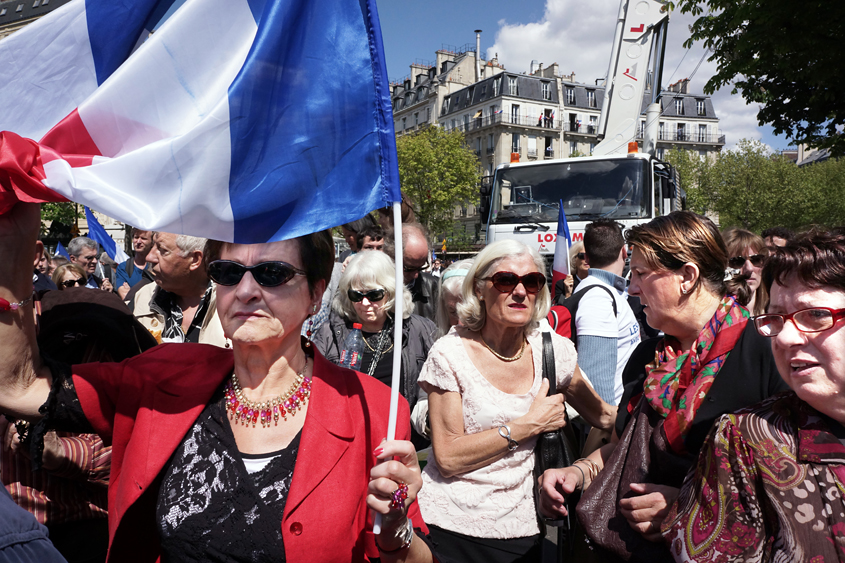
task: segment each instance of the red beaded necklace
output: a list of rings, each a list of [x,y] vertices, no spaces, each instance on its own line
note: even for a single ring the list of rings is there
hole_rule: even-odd
[[[287,415],[295,416],[296,412],[304,407],[310,397],[311,387],[311,378],[304,375],[308,365],[307,357],[305,365],[298,374],[290,389],[285,393],[271,400],[263,402],[253,402],[246,398],[235,372],[225,387],[225,399],[226,409],[235,424],[239,423],[256,427],[256,423],[260,420],[262,427],[270,426],[271,420],[277,425],[280,417],[287,421]]]

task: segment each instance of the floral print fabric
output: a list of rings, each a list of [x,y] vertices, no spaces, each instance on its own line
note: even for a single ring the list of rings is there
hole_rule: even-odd
[[[676,453],[683,453],[683,438],[689,431],[699,406],[706,396],[716,376],[742,333],[750,316],[748,310],[737,303],[734,297],[726,296],[721,301],[714,315],[701,332],[690,350],[682,354],[678,353],[681,344],[673,337],[667,335],[657,349],[654,364],[647,367],[647,374],[644,384],[644,395],[653,409],[666,419],[664,428],[671,447]]]
[[[696,471],[688,475],[679,497],[664,522],[663,532],[675,561],[712,562],[750,562],[787,561],[825,563],[845,560],[845,445],[834,435],[825,419],[790,391],[736,414],[723,416],[715,426],[699,458]]]

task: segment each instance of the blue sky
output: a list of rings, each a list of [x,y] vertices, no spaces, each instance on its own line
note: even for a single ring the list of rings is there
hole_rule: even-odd
[[[409,73],[409,65],[417,60],[432,61],[435,51],[446,45],[459,46],[475,42],[474,29],[482,29],[481,44],[482,54],[491,57],[496,53],[507,70],[518,72],[528,71],[531,60],[535,59],[547,65],[557,62],[564,73],[576,72],[576,80],[590,83],[606,74],[619,0],[486,0],[482,3],[457,0],[377,0],[390,79],[399,79]],[[715,70],[715,65],[702,59],[705,50],[698,44],[687,51],[682,47],[693,19],[688,15],[673,14],[670,22],[663,85],[691,76],[691,92],[701,92],[705,83]],[[729,149],[742,138],[758,139],[777,151],[788,147],[787,138],[774,136],[771,128],[757,126],[756,106],[746,105],[739,94],[731,95],[728,87],[713,95],[713,102]]]

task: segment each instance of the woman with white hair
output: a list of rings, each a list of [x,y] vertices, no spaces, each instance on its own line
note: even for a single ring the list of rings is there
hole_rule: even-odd
[[[447,267],[442,273],[439,280],[438,299],[435,315],[435,321],[438,329],[437,338],[444,336],[454,326],[460,323],[457,312],[457,306],[462,300],[462,284],[474,260],[466,259],[454,263]]]
[[[365,345],[360,371],[378,379],[387,385],[391,385],[394,348],[393,335],[395,300],[403,299],[403,333],[401,355],[401,391],[412,409],[417,399],[417,379],[434,339],[436,327],[431,321],[412,313],[413,307],[412,297],[408,289],[403,286],[397,295],[395,283],[395,266],[393,260],[382,252],[366,251],[356,254],[350,261],[339,282],[337,291],[333,300],[331,314],[315,335],[314,342],[317,348],[329,361],[339,364],[344,343],[355,322],[361,324]]]
[[[433,454],[423,473],[424,488],[418,498],[440,561],[539,561],[540,536],[533,496],[534,447],[539,433],[557,430],[565,425],[564,395],[591,425],[610,430],[615,419],[615,408],[603,402],[577,368],[575,348],[570,341],[552,333],[557,389],[563,393],[547,396],[549,385],[542,373],[542,338],[538,326],[550,308],[550,295],[546,282],[544,262],[537,252],[521,243],[507,240],[488,245],[475,259],[462,284],[462,302],[456,307],[461,323],[434,344],[418,381],[428,395]]]

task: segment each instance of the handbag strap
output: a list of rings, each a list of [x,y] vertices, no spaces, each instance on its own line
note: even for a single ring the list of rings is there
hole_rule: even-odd
[[[548,395],[552,395],[557,393],[556,374],[554,351],[552,343],[551,334],[547,332],[542,333],[543,347],[543,377],[549,380],[549,388]]]

